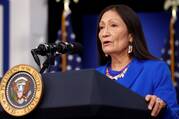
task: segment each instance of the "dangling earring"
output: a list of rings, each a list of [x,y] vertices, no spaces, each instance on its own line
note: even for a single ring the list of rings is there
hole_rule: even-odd
[[[132,53],[133,47],[131,44],[128,46],[128,54]]]
[[[129,42],[128,50],[128,54],[132,53],[133,49],[132,43],[133,39],[131,34],[129,37],[130,37]]]
[[[108,57],[108,54],[105,54],[105,57]]]

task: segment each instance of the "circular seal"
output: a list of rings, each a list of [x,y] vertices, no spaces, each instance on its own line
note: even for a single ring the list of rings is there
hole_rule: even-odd
[[[28,65],[24,64],[20,64],[20,65],[15,66],[8,71],[7,72],[3,77],[1,81],[0,88],[0,101],[3,108],[6,112],[13,116],[23,116],[29,113],[35,109],[39,102],[41,98],[42,94],[43,86],[41,76],[39,72],[34,68]]]

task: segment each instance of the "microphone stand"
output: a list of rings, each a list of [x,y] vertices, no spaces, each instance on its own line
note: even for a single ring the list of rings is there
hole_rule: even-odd
[[[41,74],[44,73],[44,72],[50,65],[54,65],[55,56],[51,54],[47,54],[47,58],[44,62],[40,71]]]
[[[42,67],[40,71],[41,75],[49,66],[49,57],[47,57],[47,58],[44,62]]]
[[[56,53],[52,52],[46,54],[47,59],[43,62],[42,69],[41,66],[40,60],[35,50],[33,49],[32,48],[31,53],[35,61],[40,68],[41,68],[40,71],[41,74],[45,72],[44,71],[51,65],[54,65],[55,58],[55,54]]]

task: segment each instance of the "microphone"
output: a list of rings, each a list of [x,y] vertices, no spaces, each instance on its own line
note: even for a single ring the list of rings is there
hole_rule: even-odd
[[[68,53],[72,54],[81,52],[83,48],[81,44],[76,42],[71,43],[67,42],[59,42],[55,43],[57,44],[57,52],[60,53],[65,54],[63,53]]]
[[[74,42],[72,43],[59,41],[53,44],[46,44],[48,43],[40,44],[36,49],[32,49],[31,52],[36,52],[34,53],[38,54],[42,56],[46,56],[48,53],[52,54],[56,53],[57,54],[62,53],[60,54],[69,53],[73,54],[71,53],[76,53],[81,52],[82,48],[82,45],[80,43]]]

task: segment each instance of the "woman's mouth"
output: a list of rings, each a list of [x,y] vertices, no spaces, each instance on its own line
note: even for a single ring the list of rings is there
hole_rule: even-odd
[[[104,41],[103,44],[103,46],[107,46],[111,44],[113,42],[109,41]]]

